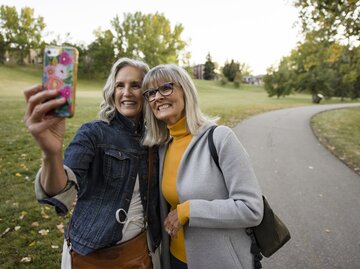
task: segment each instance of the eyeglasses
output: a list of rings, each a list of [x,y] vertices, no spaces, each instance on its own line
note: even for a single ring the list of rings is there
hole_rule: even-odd
[[[174,83],[172,82],[167,82],[160,86],[156,89],[149,89],[144,92],[143,95],[149,103],[155,100],[156,94],[158,91],[163,97],[168,96],[172,94],[173,93]]]

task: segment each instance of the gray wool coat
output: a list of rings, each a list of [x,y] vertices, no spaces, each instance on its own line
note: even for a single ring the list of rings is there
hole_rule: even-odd
[[[215,129],[213,136],[219,159],[219,163],[224,175],[220,172],[212,158],[208,145],[207,136],[211,125],[205,125],[192,139],[184,153],[179,165],[176,185],[180,203],[190,199],[190,216],[189,221],[184,227],[186,254],[189,269],[247,269],[254,268],[252,254],[250,253],[251,239],[246,233],[245,228],[258,225],[261,221],[263,213],[263,204],[261,191],[247,153],[233,131],[225,126],[220,126]],[[170,269],[169,235],[163,230],[163,238],[161,250],[162,269]],[[168,143],[160,147],[160,178],[162,178],[163,164]],[[168,212],[168,205],[163,197],[161,197],[161,217],[163,222]]]

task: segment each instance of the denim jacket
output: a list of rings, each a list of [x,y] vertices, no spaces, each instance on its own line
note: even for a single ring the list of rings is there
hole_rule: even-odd
[[[99,120],[83,124],[65,151],[64,165],[70,168],[76,177],[78,186],[78,194],[76,203],[69,226],[71,244],[74,250],[83,255],[89,254],[95,250],[113,245],[121,240],[123,225],[116,220],[116,211],[121,208],[128,211],[137,175],[139,175],[140,192],[142,204],[145,212],[147,200],[148,168],[147,164],[148,156],[148,148],[141,145],[141,137],[143,133],[143,126],[136,128],[133,122],[118,112],[110,124]],[[148,219],[152,248],[154,249],[159,245],[161,238],[161,230],[159,214],[158,161],[158,151],[154,148],[153,157],[153,174],[150,191],[150,199]],[[57,202],[50,199],[40,201],[56,205]],[[120,215],[121,223],[126,219],[126,215]]]

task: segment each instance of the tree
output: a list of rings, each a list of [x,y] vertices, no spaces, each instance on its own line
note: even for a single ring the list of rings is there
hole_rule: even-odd
[[[240,72],[242,71],[238,71],[238,73],[237,71],[233,82],[235,87],[238,88],[239,88],[241,83],[242,83],[243,77],[242,73]]]
[[[237,61],[236,64],[232,59],[230,63],[226,62],[223,68],[223,72],[224,76],[229,80],[227,81],[233,82],[237,74],[240,70],[240,65]]]
[[[268,74],[264,77],[265,87],[270,96],[285,96],[293,91],[302,92],[310,92],[314,98],[320,93],[329,98],[335,96],[342,99],[350,97],[355,99],[359,97],[360,66],[360,47],[351,48],[347,45],[326,41],[321,41],[314,39],[307,39],[295,49],[291,52],[290,56],[283,58],[278,68],[269,70]]]
[[[161,63],[179,63],[180,61],[187,62],[188,59],[179,58],[183,56],[188,57],[191,55],[183,52],[188,44],[180,38],[184,28],[181,24],[176,24],[172,30],[169,20],[164,17],[164,15],[158,13],[145,15],[140,12],[133,13],[135,14],[125,13],[124,15],[124,19],[121,23],[118,15],[110,22],[115,32],[114,34],[115,40],[115,48],[117,52],[117,57],[121,56],[125,56],[133,58],[141,58],[151,66],[155,66]]]
[[[269,97],[275,96],[279,97],[283,97],[290,94],[293,90],[294,86],[292,83],[294,75],[294,73],[291,67],[291,61],[290,57],[284,57],[281,62],[277,70],[273,68],[269,69],[267,74],[263,78],[265,90],[267,91]]]
[[[352,48],[348,46],[341,46],[340,54],[337,61],[333,65],[336,71],[336,80],[337,84],[335,88],[335,95],[341,97],[342,99],[346,97],[350,97],[354,99],[359,98],[359,89],[357,84],[360,79],[360,47]]]
[[[359,63],[360,60],[356,57],[358,49],[356,46],[360,40],[360,2],[356,0],[324,1],[322,0],[295,0],[294,5],[300,10],[299,15],[300,22],[302,23],[302,30],[305,35],[305,42],[299,46],[297,60],[297,90],[301,91],[305,90],[309,91],[313,94],[320,90],[329,97],[336,96],[343,98],[348,97],[357,98],[357,82],[360,76]]]
[[[334,84],[334,70],[331,66],[329,55],[329,48],[331,47],[331,43],[324,41],[320,41],[309,39],[298,46],[297,50],[293,51],[291,57],[295,70],[294,87],[299,92],[310,92],[314,97],[319,93],[329,97],[333,96]]]
[[[212,61],[210,53],[207,54],[204,70],[204,79],[207,80],[213,80],[215,77],[215,65]]]
[[[360,39],[360,6],[359,1],[355,0],[323,1],[325,0],[295,0],[294,5],[300,9],[299,17],[301,21],[304,33],[311,32],[317,32],[319,37],[329,40],[335,40],[342,35],[349,40],[353,38],[359,41]]]
[[[6,45],[4,37],[0,31],[0,64],[3,64],[5,61]]]
[[[351,69],[355,72],[356,72],[355,78],[353,82],[353,86],[351,90],[350,96],[353,100],[354,99],[360,98],[360,46],[357,47],[352,49],[352,53],[353,69]]]
[[[87,72],[95,77],[105,78],[108,74],[111,67],[114,62],[115,56],[115,49],[113,41],[114,37],[110,30],[103,31],[99,29],[94,32],[96,39],[88,47],[88,52],[86,61],[91,64],[92,69]]]
[[[23,64],[24,62],[24,58],[28,56],[31,48],[40,48],[42,41],[42,32],[45,27],[43,17],[34,18],[34,10],[29,7],[22,8],[20,14],[18,14],[15,7],[6,6],[2,5],[0,8],[0,32],[2,44],[1,43],[2,48],[1,49],[17,55],[18,63]]]

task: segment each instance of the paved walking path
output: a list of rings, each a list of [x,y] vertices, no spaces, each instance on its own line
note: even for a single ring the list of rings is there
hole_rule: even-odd
[[[338,104],[334,105],[317,105],[306,107],[286,109],[271,112],[252,117],[237,125],[234,130],[250,155],[263,192],[277,213],[289,227],[292,238],[281,250],[268,259],[264,258],[262,262],[264,269],[307,269],[360,268],[360,177],[335,157],[317,141],[310,127],[310,118],[319,112],[331,109],[354,106],[360,106],[360,104]]]

